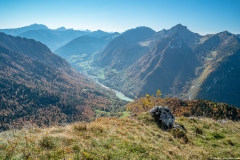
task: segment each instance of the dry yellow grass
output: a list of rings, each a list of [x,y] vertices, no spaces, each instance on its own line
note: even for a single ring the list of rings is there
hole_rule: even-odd
[[[208,118],[201,119],[180,117],[176,119],[177,123],[182,124],[186,128],[187,132],[181,133],[187,136],[188,142],[184,141],[181,137],[174,136],[173,131],[164,131],[158,128],[148,113],[143,113],[135,119],[124,118],[120,119],[116,118],[99,118],[95,121],[90,123],[76,123],[62,127],[55,127],[40,129],[36,129],[25,131],[21,130],[16,132],[11,136],[12,131],[4,132],[0,133],[1,137],[5,132],[11,135],[8,140],[0,142],[0,159],[198,159],[221,158],[240,158],[240,123],[236,122],[228,121],[224,124]]]

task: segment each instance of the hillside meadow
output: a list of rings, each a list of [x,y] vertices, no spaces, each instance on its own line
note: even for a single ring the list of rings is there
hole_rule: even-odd
[[[160,130],[148,112],[144,112],[133,118],[101,117],[90,123],[82,122],[78,122],[70,125],[60,126],[55,126],[48,128],[35,128],[30,125],[26,125],[23,129],[6,131],[0,133],[0,159],[7,160],[12,159],[32,159],[36,160],[47,159],[66,159],[70,160],[89,159],[177,159],[203,159],[226,158],[240,158],[240,122],[234,122],[230,120],[224,120],[218,121],[208,118],[186,117],[176,117],[176,123],[184,127],[187,132],[177,129],[173,129],[169,131]]]

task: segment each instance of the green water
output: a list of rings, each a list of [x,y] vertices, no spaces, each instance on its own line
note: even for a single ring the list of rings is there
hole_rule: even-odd
[[[134,100],[130,98],[125,96],[125,95],[120,92],[114,90],[115,93],[117,97],[123,100],[131,102]]]

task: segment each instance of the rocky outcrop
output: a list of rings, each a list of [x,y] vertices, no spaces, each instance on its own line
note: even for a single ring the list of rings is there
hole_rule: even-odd
[[[149,111],[152,116],[153,118],[154,116],[155,121],[159,126],[161,128],[167,130],[174,128],[178,128],[182,130],[187,131],[179,125],[178,125],[174,123],[175,119],[175,117],[171,112],[170,108],[167,106],[163,107],[165,106],[156,106],[154,107]]]
[[[164,106],[166,107],[160,106],[156,106],[154,107],[149,111],[152,116],[158,124],[160,128],[165,129],[169,129],[173,128],[175,119],[174,115],[172,114],[169,108],[170,107]]]

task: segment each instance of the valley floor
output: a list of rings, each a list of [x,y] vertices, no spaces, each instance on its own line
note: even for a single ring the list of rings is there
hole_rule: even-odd
[[[203,159],[226,158],[240,158],[240,122],[234,122],[229,120],[220,122],[207,118],[194,118],[180,117],[176,118],[176,123],[184,126],[186,132],[179,130],[164,131],[158,128],[149,113],[143,113],[133,119],[127,118],[99,118],[95,121],[90,123],[76,123],[69,125],[46,128],[32,128],[29,126],[24,129],[15,131],[13,130],[0,133],[0,159],[84,159]]]

